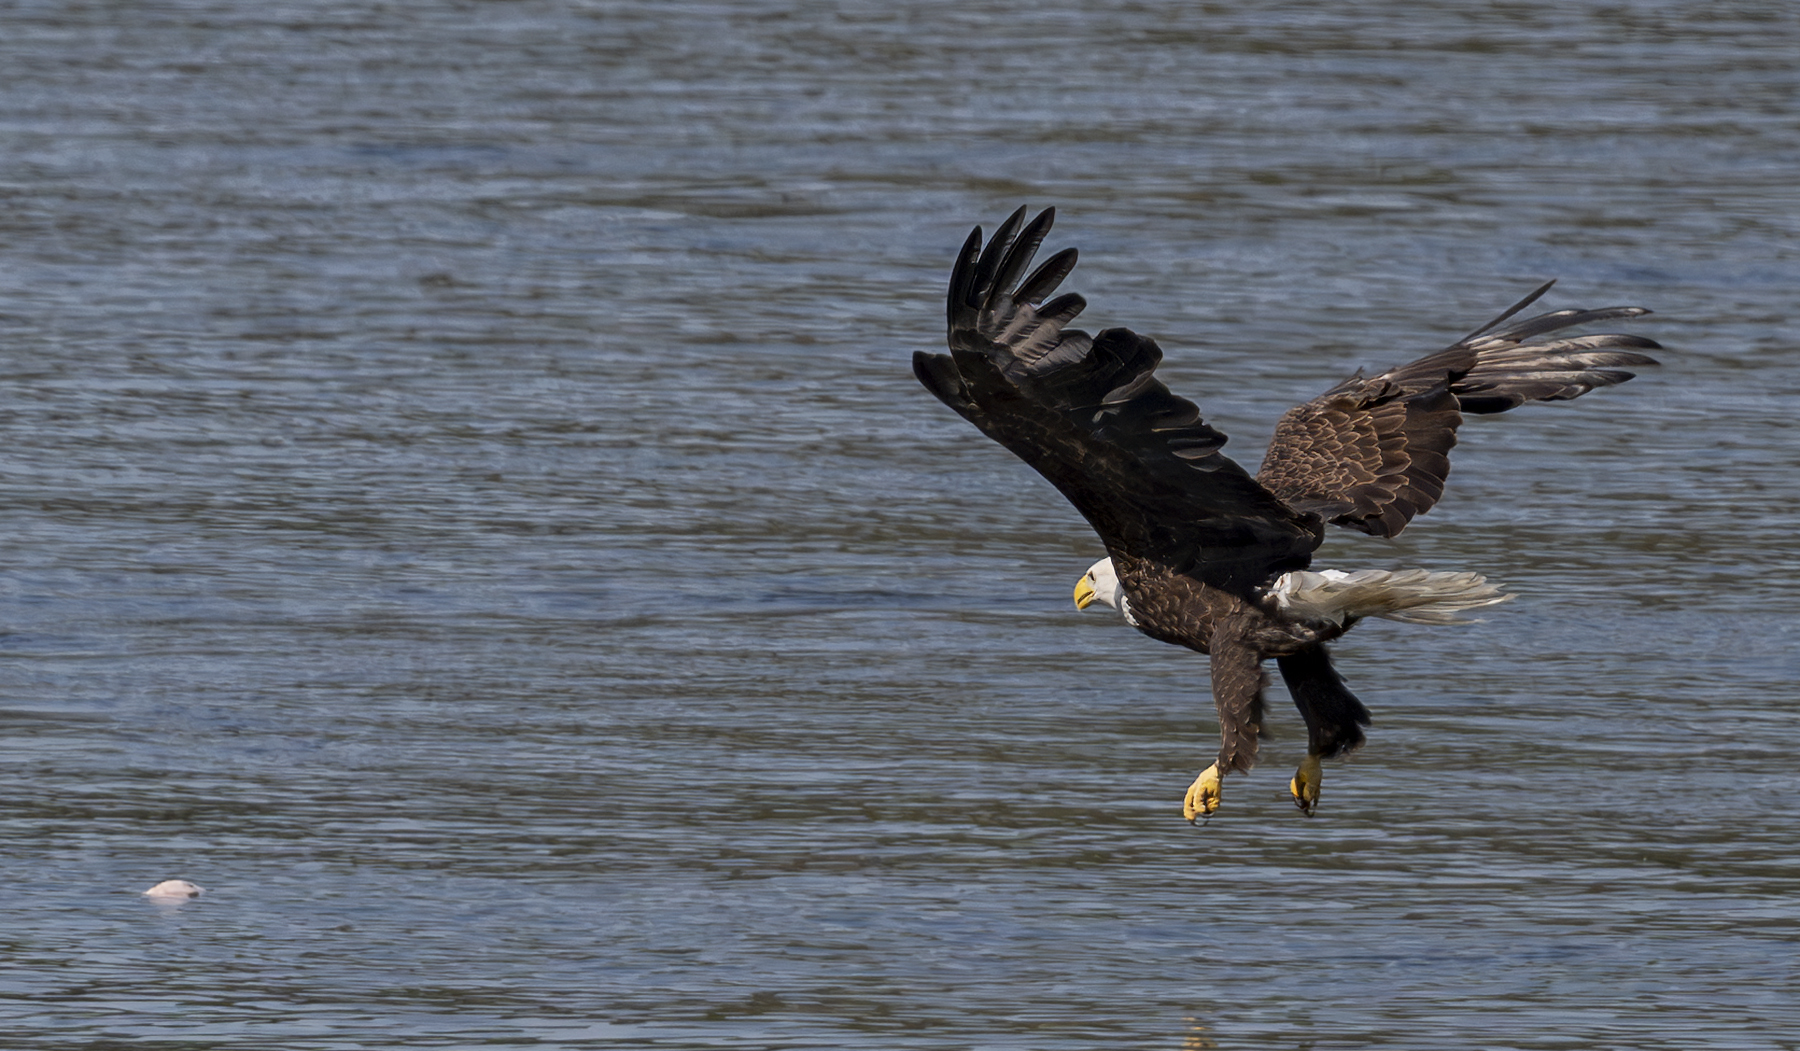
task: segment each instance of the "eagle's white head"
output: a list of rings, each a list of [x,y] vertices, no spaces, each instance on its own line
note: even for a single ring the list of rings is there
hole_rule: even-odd
[[[1096,601],[1118,610],[1130,624],[1137,623],[1131,614],[1128,600],[1123,592],[1111,559],[1105,558],[1093,564],[1075,586],[1073,597],[1076,607],[1083,610]]]

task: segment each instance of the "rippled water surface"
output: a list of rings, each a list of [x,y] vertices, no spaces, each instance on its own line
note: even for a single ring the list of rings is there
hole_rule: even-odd
[[[15,4],[0,16],[0,602],[0,1029],[30,1047],[1312,1048],[1800,1048],[1800,724],[1796,724],[1800,354],[1791,321],[1800,275],[1800,19],[1789,4],[721,3]],[[1053,245],[1080,244],[1091,325],[1129,324],[1164,344],[1170,384],[1199,401],[1251,465],[1278,412],[1344,376],[1443,345],[1553,275],[1552,307],[1641,302],[1666,364],[1624,388],[1468,425],[1447,500],[1397,542],[1335,537],[1322,564],[1474,569],[1506,581],[1521,597],[1474,628],[1359,627],[1338,662],[1377,718],[1367,749],[1328,770],[1321,814],[1308,822],[1285,799],[1305,735],[1280,693],[1264,763],[1204,829],[1180,821],[1179,794],[1215,747],[1204,660],[1069,607],[1068,590],[1100,545],[1049,486],[917,389],[907,357],[942,342],[942,283],[960,238],[1023,203],[1061,207]],[[199,901],[159,908],[138,892],[168,877],[208,887]]]

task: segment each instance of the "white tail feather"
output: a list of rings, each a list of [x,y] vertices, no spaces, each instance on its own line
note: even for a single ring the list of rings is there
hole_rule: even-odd
[[[1284,574],[1268,590],[1281,610],[1303,621],[1343,623],[1346,618],[1377,617],[1411,623],[1434,624],[1456,624],[1472,622],[1455,614],[1503,602],[1515,597],[1473,572],[1436,572],[1415,569],[1394,571],[1375,570],[1310,572],[1297,571]]]

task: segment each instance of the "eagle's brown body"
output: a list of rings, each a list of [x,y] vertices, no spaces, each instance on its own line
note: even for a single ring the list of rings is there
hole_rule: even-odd
[[[1648,313],[1632,307],[1558,311],[1504,324],[1549,288],[1547,284],[1474,334],[1441,351],[1369,378],[1357,375],[1284,415],[1256,477],[1222,454],[1226,438],[1203,421],[1195,404],[1174,395],[1153,375],[1162,353],[1153,341],[1119,327],[1092,335],[1067,327],[1086,305],[1078,294],[1048,298],[1076,264],[1070,248],[1025,274],[1054,217],[1048,210],[1027,225],[1021,208],[984,248],[976,228],[953,268],[948,300],[948,354],[914,354],[914,373],[935,396],[1048,478],[1088,520],[1106,545],[1127,619],[1147,635],[1209,655],[1222,740],[1202,814],[1216,805],[1218,776],[1254,766],[1263,717],[1263,660],[1274,659],[1308,729],[1308,764],[1296,778],[1295,799],[1309,813],[1316,797],[1318,761],[1360,745],[1369,714],[1338,677],[1324,646],[1365,614],[1350,608],[1298,616],[1273,594],[1285,574],[1306,569],[1328,523],[1390,538],[1439,500],[1463,415],[1503,412],[1529,401],[1565,400],[1633,377],[1621,367],[1656,364],[1639,351],[1658,347],[1645,337],[1611,334],[1539,339],[1577,324]],[[1311,794],[1303,798],[1301,783],[1311,768]]]
[[[1216,762],[1220,772],[1248,772],[1255,764],[1264,716],[1263,688],[1267,684],[1261,661],[1274,657],[1285,672],[1290,664],[1298,670],[1306,665],[1295,660],[1303,654],[1315,657],[1316,671],[1330,673],[1330,665],[1322,644],[1343,634],[1349,624],[1305,623],[1281,617],[1271,601],[1251,602],[1144,558],[1114,558],[1114,565],[1129,600],[1134,627],[1153,638],[1211,655],[1212,689],[1220,715],[1221,745]],[[1331,721],[1314,720],[1305,706],[1301,711],[1314,733],[1336,731],[1337,739],[1308,740],[1312,753],[1326,759],[1362,742],[1360,726],[1367,725],[1367,713],[1354,697],[1343,691],[1353,708]],[[1334,673],[1328,677],[1342,690]]]

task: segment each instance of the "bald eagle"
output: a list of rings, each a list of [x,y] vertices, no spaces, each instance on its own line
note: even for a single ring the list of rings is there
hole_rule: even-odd
[[[1423,623],[1457,623],[1457,614],[1511,598],[1473,572],[1308,570],[1327,523],[1390,538],[1440,499],[1463,414],[1498,414],[1532,401],[1562,401],[1633,378],[1629,367],[1655,365],[1652,339],[1626,334],[1554,335],[1575,325],[1648,314],[1644,308],[1567,309],[1511,321],[1552,286],[1548,282],[1490,322],[1447,348],[1376,376],[1353,376],[1283,415],[1255,476],[1221,453],[1227,437],[1204,422],[1195,404],[1171,393],[1154,375],[1163,354],[1153,340],[1120,327],[1089,334],[1067,327],[1087,305],[1078,294],[1051,295],[1074,268],[1078,252],[1068,247],[1026,273],[1055,216],[1050,208],[1026,225],[1023,207],[1005,221],[985,247],[977,226],[959,253],[948,284],[948,355],[919,352],[913,358],[915,376],[938,399],[1047,478],[1092,525],[1109,554],[1083,574],[1073,593],[1078,609],[1099,601],[1148,636],[1207,654],[1222,740],[1215,762],[1193,781],[1183,804],[1189,822],[1216,811],[1224,775],[1253,768],[1264,721],[1265,660],[1273,658],[1308,731],[1307,756],[1289,785],[1295,804],[1310,817],[1319,800],[1322,762],[1361,746],[1370,714],[1335,670],[1325,645],[1368,616]]]

